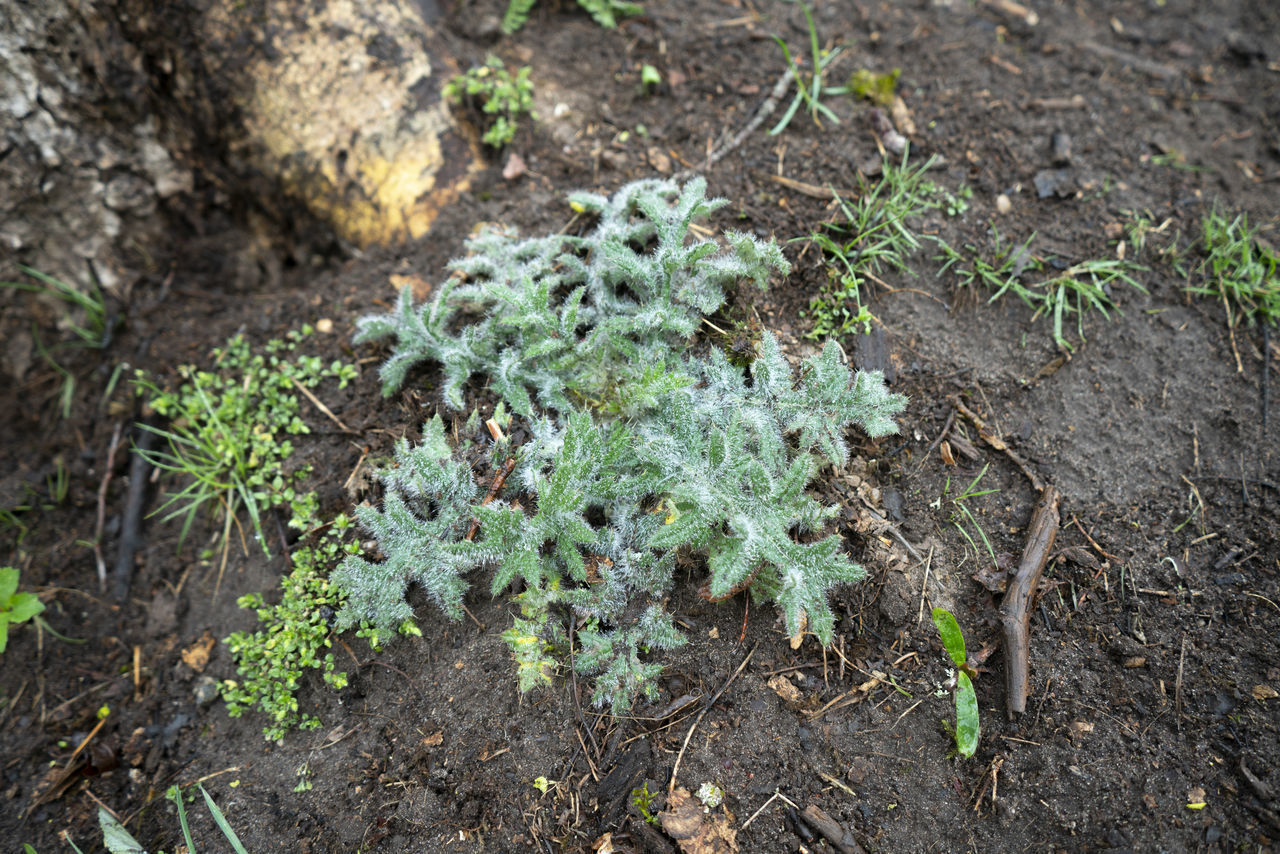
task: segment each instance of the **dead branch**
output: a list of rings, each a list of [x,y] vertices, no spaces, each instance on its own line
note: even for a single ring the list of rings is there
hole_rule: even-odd
[[[1015,577],[1008,588],[1000,608],[1005,640],[1006,663],[1007,709],[1011,717],[1025,712],[1029,686],[1029,621],[1034,597],[1055,539],[1060,520],[1059,509],[1061,494],[1051,485],[1044,488],[1032,516],[1023,553]]]
[[[1039,476],[1024,459],[988,427],[984,420],[957,397],[952,397],[951,401],[956,409],[973,423],[981,438],[994,449],[1003,452],[1022,472],[1028,479],[1036,490],[1043,493],[1047,487]]]
[[[496,474],[492,483],[480,506],[486,506],[493,501],[504,486],[505,482],[516,466],[516,460],[513,456],[507,460],[500,471]],[[474,519],[465,537],[465,541],[473,541],[481,525],[479,519]]]

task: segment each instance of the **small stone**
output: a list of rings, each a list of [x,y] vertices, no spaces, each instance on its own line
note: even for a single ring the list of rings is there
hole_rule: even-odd
[[[104,193],[104,203],[111,209],[120,212],[128,212],[143,216],[149,215],[155,211],[156,206],[154,189],[150,183],[140,176],[129,174],[123,174],[112,178],[106,185]]]
[[[316,322],[315,327],[318,332],[324,334],[330,334],[333,330],[333,321],[328,318],[321,318]]]
[[[204,706],[214,701],[219,695],[219,685],[215,680],[207,676],[202,676],[197,683],[193,692],[197,705]]]
[[[1011,201],[1007,195],[1002,193],[997,196],[995,201],[997,212],[1002,215],[1010,213],[1012,209],[1012,205]]]

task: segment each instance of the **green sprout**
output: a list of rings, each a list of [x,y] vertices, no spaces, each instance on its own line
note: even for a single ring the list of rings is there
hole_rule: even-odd
[[[78,310],[84,319],[82,323],[69,314],[64,318],[64,325],[72,331],[77,341],[48,347],[33,323],[32,336],[40,357],[63,379],[58,397],[61,414],[64,419],[69,417],[76,387],[75,376],[54,356],[57,351],[69,348],[82,348],[101,349],[108,343],[110,330],[107,318],[105,297],[95,285],[87,294],[62,281],[26,266],[20,266],[22,272],[37,280],[38,284],[19,282],[0,282],[1,287],[51,295],[73,310]]]
[[[961,521],[967,521],[978,534],[994,565],[996,561],[995,552],[987,536],[966,502],[970,499],[998,492],[997,489],[977,489],[989,466],[985,465],[980,472],[959,495],[950,500],[958,513],[951,520],[977,555],[982,554],[975,541]]]
[[[1242,213],[1230,220],[1216,207],[1203,218],[1200,246],[1204,258],[1196,270],[1203,283],[1188,288],[1189,292],[1221,300],[1226,308],[1229,325],[1236,326],[1242,317],[1251,325],[1260,320],[1266,324],[1275,324],[1280,317],[1280,278],[1277,274],[1280,255],[1258,239],[1259,228],[1249,226],[1247,214]]]
[[[631,802],[636,808],[645,822],[656,826],[659,822],[655,812],[655,800],[658,793],[650,792],[646,781],[642,786],[632,790],[631,795]]]
[[[823,95],[848,93],[847,87],[827,87],[823,85],[823,73],[833,64],[842,51],[841,46],[828,50],[820,48],[816,26],[809,8],[803,3],[799,3],[807,22],[810,46],[810,59],[813,70],[808,76],[800,71],[800,57],[794,57],[785,41],[779,36],[772,36],[782,50],[786,64],[796,85],[796,94],[780,120],[769,132],[771,136],[779,134],[786,128],[799,110],[803,106],[817,126],[821,124],[820,117],[829,119],[833,124],[840,124],[839,120],[831,110],[820,102]]]
[[[1091,311],[1097,311],[1109,320],[1109,310],[1116,307],[1110,293],[1113,284],[1126,284],[1146,294],[1146,289],[1130,275],[1146,268],[1121,259],[1090,259],[1070,266],[1059,274],[1030,285],[1021,282],[1025,271],[1042,272],[1045,264],[1028,250],[1035,234],[1020,245],[1004,244],[999,233],[993,229],[995,237],[994,262],[986,262],[972,245],[965,245],[969,258],[941,240],[937,241],[940,251],[936,259],[944,262],[938,274],[953,268],[962,287],[981,286],[993,292],[987,303],[993,303],[1007,293],[1013,293],[1034,311],[1033,320],[1045,315],[1051,317],[1053,339],[1060,348],[1073,352],[1075,348],[1065,335],[1065,324],[1067,316],[1075,314],[1077,336],[1084,341],[1084,316]]]
[[[828,269],[828,280],[812,300],[806,313],[813,325],[806,337],[817,339],[860,331],[866,334],[875,318],[863,302],[863,285],[889,271],[908,273],[908,260],[921,246],[921,238],[907,221],[930,210],[942,210],[950,216],[965,212],[970,191],[966,187],[954,195],[925,177],[934,162],[932,158],[919,166],[911,167],[905,154],[900,165],[885,162],[880,180],[873,185],[862,182],[857,198],[849,200],[835,196],[841,215],[806,237],[795,239],[814,242],[835,264]]]
[[[41,615],[46,608],[34,593],[17,593],[20,571],[12,567],[2,567],[0,571],[0,654],[7,648],[8,630],[10,625],[16,625],[30,620],[55,637],[65,642],[78,644],[85,643],[85,639],[72,638],[55,631]]]
[[[956,718],[954,737],[958,753],[965,758],[971,757],[976,751],[980,734],[979,711],[972,680],[977,677],[976,671],[968,665],[964,639],[954,615],[945,609],[933,608],[932,617],[941,637],[944,647],[957,668],[955,692]]]
[[[526,115],[533,117],[533,86],[530,80],[531,67],[521,67],[513,78],[499,57],[489,55],[483,65],[456,76],[443,87],[443,95],[457,105],[474,108],[488,117],[481,141],[497,150],[511,143],[517,133],[520,117]]]
[[[662,84],[662,77],[657,68],[649,64],[643,64],[641,68],[641,82],[642,90],[648,93],[656,90]]]
[[[34,593],[17,593],[20,571],[12,567],[0,568],[0,653],[4,652],[7,646],[9,625],[15,625],[31,620],[38,620],[45,607]]]

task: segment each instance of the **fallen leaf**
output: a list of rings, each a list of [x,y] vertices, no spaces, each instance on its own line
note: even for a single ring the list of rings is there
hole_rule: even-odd
[[[443,731],[441,730],[430,735],[423,739],[422,745],[427,747],[440,745],[443,741]]]
[[[1088,549],[1076,546],[1064,548],[1059,552],[1059,556],[1064,558],[1074,564],[1091,569],[1098,569],[1100,565],[1097,559]]]
[[[863,693],[869,692],[885,681],[887,675],[882,672],[877,670],[872,672],[872,678],[859,685],[856,690]]]
[[[612,833],[606,833],[593,843],[592,850],[600,854],[614,854],[615,850],[613,846],[612,837]]]
[[[807,613],[803,609],[800,613],[799,626],[797,632],[789,640],[790,648],[797,651],[802,644],[808,625]]]
[[[991,593],[1002,593],[1006,590],[1008,581],[1006,572],[994,566],[984,565],[971,577]]]
[[[424,302],[432,289],[431,283],[417,275],[390,274],[390,281],[397,291],[403,289],[406,285],[412,288],[412,294],[416,302]]]
[[[211,652],[216,642],[207,630],[201,638],[189,647],[181,651],[181,659],[196,673],[201,673],[208,663]]]
[[[910,137],[916,135],[916,128],[908,107],[900,96],[895,95],[890,105],[890,113],[895,125],[903,135]]]
[[[944,440],[939,447],[941,457],[944,463],[949,466],[953,466],[957,464],[949,442]]]
[[[799,689],[788,679],[782,675],[776,675],[767,681],[767,685],[785,702],[791,704],[798,704],[802,701],[803,696]]]
[[[677,844],[684,854],[732,854],[739,850],[736,840],[736,830],[731,827],[732,815],[722,808],[709,812],[684,787],[675,790],[668,799],[666,809],[657,816],[663,829]]]
[[[655,146],[648,149],[647,154],[650,165],[661,174],[668,174],[671,170],[672,166],[671,161],[669,156]]]
[[[1260,701],[1277,698],[1280,694],[1274,687],[1262,684],[1258,684],[1252,690],[1252,695],[1254,699]]]
[[[1074,737],[1078,737],[1093,732],[1095,727],[1093,723],[1082,721],[1076,721],[1068,725]]]

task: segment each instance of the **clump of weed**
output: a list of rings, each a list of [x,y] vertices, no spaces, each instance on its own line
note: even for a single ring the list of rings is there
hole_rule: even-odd
[[[1029,251],[1034,234],[1022,244],[1004,243],[997,230],[992,261],[986,261],[977,248],[967,244],[963,253],[942,241],[937,241],[940,252],[936,259],[944,262],[937,275],[953,269],[962,287],[977,287],[992,291],[987,303],[993,303],[1008,293],[1015,295],[1034,311],[1033,320],[1045,316],[1051,318],[1053,339],[1060,348],[1073,352],[1075,347],[1066,336],[1066,318],[1075,314],[1077,336],[1084,341],[1084,316],[1094,310],[1109,319],[1109,311],[1116,308],[1112,293],[1113,286],[1124,284],[1146,293],[1146,289],[1131,275],[1147,268],[1119,258],[1085,260],[1072,265],[1038,282],[1024,285],[1023,276],[1027,271],[1040,272],[1046,269],[1046,265]]]
[[[828,280],[810,303],[807,314],[813,325],[806,337],[815,339],[867,331],[875,319],[863,300],[864,285],[889,271],[909,272],[908,261],[922,245],[922,238],[909,223],[910,219],[931,210],[941,210],[952,217],[967,211],[969,192],[966,187],[954,195],[925,177],[934,160],[911,168],[905,155],[900,165],[885,162],[880,180],[873,184],[862,182],[857,198],[852,200],[836,197],[841,215],[807,237],[796,239],[814,242],[831,262],[827,270]]]
[[[75,394],[76,382],[75,376],[57,357],[58,351],[81,348],[103,349],[110,339],[111,326],[109,322],[105,296],[96,286],[83,290],[29,267],[21,266],[20,270],[36,282],[0,282],[0,287],[11,288],[50,296],[61,302],[67,308],[61,324],[74,335],[74,341],[46,345],[37,327],[33,323],[32,336],[38,353],[45,362],[61,379],[62,383],[58,398],[62,418],[68,418]]]
[[[269,722],[263,733],[270,740],[281,739],[290,728],[313,729],[321,724],[317,717],[300,711],[297,694],[305,670],[320,669],[325,683],[337,690],[346,686],[347,680],[344,672],[336,671],[331,647],[331,621],[345,601],[339,588],[330,581],[327,574],[345,558],[358,553],[358,543],[347,542],[352,524],[348,517],[339,514],[324,530],[312,535],[311,542],[292,551],[290,573],[282,579],[280,599],[276,604],[268,604],[260,592],[239,597],[239,607],[255,610],[262,627],[254,632],[235,632],[224,640],[236,661],[237,679],[222,682],[221,693],[231,717],[240,717],[245,711],[256,708],[267,715]]]
[[[1280,318],[1280,278],[1277,274],[1280,254],[1259,240],[1259,229],[1249,225],[1247,215],[1242,213],[1230,219],[1217,206],[1202,219],[1199,246],[1203,259],[1194,271],[1200,282],[1187,288],[1190,292],[1220,300],[1226,308],[1229,323],[1234,326],[1243,318],[1250,326],[1256,323],[1275,324]]]
[[[477,235],[431,303],[418,307],[406,288],[394,313],[361,318],[358,340],[392,339],[394,348],[382,371],[385,392],[400,388],[417,362],[438,362],[445,372],[443,404],[459,410],[464,382],[478,373],[525,422],[531,438],[516,450],[494,445],[494,469],[511,453],[510,479],[483,502],[468,465],[450,449],[439,417],[425,425],[422,443],[397,447],[397,467],[383,473],[384,506],[358,510],[360,524],[377,538],[385,560],[378,564],[352,556],[333,577],[349,595],[337,628],[368,622],[374,629],[393,630],[411,615],[405,587],[416,582],[449,616],[458,616],[471,572],[493,566],[492,595],[517,588],[521,615],[505,636],[518,662],[521,688],[545,684],[569,666],[594,679],[593,701],[624,713],[638,694],[653,696],[658,666],[641,656],[684,643],[663,603],[674,580],[676,550],[705,556],[713,600],[743,589],[780,607],[790,635],[812,630],[825,644],[832,636],[835,618],[826,599],[832,587],[861,579],[863,571],[843,554],[839,535],[824,532],[837,507],[823,507],[805,491],[821,466],[846,462],[845,426],[856,423],[872,437],[897,431],[893,419],[906,400],[888,392],[879,373],[849,373],[834,344],[793,372],[772,335],[762,333],[748,373],[717,348],[700,357],[689,352],[689,339],[739,281],[765,287],[771,273],[789,269],[777,245],[730,231],[723,243],[690,238],[690,225],[724,203],[705,198],[705,182],[695,179],[682,186],[666,181],[637,181],[612,196],[571,195],[571,208],[597,218],[587,234],[530,238],[490,230]]]
[[[224,556],[238,512],[246,511],[263,554],[270,554],[260,517],[267,508],[286,508],[292,528],[304,531],[318,524],[314,494],[298,489],[298,480],[307,473],[305,469],[289,470],[285,464],[294,449],[289,437],[311,432],[300,416],[299,389],[311,389],[327,378],[335,378],[343,388],[358,373],[354,366],[336,361],[326,367],[318,357],[295,354],[300,344],[312,330],[308,326],[282,340],[271,340],[261,353],[254,353],[244,336],[234,336],[225,347],[214,351],[214,370],[199,370],[192,365],[178,368],[183,382],[176,390],[162,389],[141,369],[133,382],[152,410],[169,421],[168,428],[139,425],[163,439],[167,446],[159,450],[138,450],[154,467],[176,474],[184,484],[156,512],[166,520],[181,517],[180,547],[200,511],[221,511],[224,520],[223,541]]]
[[[222,560],[224,566],[239,513],[248,514],[258,546],[269,556],[261,518],[272,508],[281,511],[289,528],[303,533],[303,544],[293,550],[278,602],[270,605],[259,592],[240,597],[239,606],[255,610],[262,626],[255,632],[236,632],[225,639],[236,662],[237,679],[223,682],[221,692],[233,718],[255,707],[267,715],[266,737],[278,740],[292,727],[314,728],[320,721],[300,711],[296,693],[305,670],[321,669],[326,683],[337,689],[347,684],[345,674],[335,671],[329,624],[344,599],[326,576],[342,559],[358,553],[358,544],[346,542],[352,523],[343,515],[322,526],[316,493],[302,487],[310,469],[288,465],[294,449],[290,437],[311,432],[302,418],[298,393],[317,387],[324,379],[336,379],[341,389],[356,376],[356,367],[336,360],[327,366],[318,358],[297,352],[313,329],[305,327],[255,352],[241,335],[214,351],[213,369],[179,368],[184,383],[175,390],[162,389],[141,371],[134,382],[154,412],[170,420],[167,428],[141,425],[165,441],[163,450],[139,450],[154,466],[177,475],[182,484],[157,511],[166,519],[182,517],[181,542],[201,511],[222,512]]]
[[[490,55],[482,65],[460,74],[447,83],[443,90],[444,96],[457,105],[473,109],[484,117],[482,142],[496,149],[503,148],[514,139],[522,116],[533,116],[533,85],[530,79],[531,69],[528,65],[520,68],[513,77],[499,57]]]

